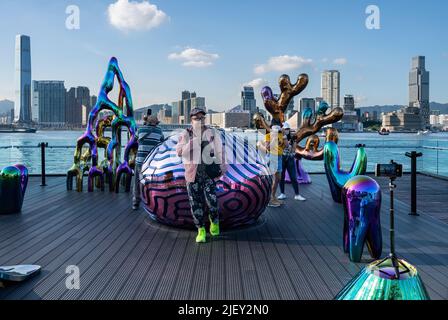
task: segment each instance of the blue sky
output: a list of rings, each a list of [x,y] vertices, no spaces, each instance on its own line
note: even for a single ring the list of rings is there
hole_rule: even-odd
[[[149,0],[151,4],[157,6],[158,17],[144,15],[155,7],[139,6],[125,0],[109,14],[108,7],[118,0],[75,1],[51,0],[1,0],[0,5],[0,99],[12,99],[14,94],[14,37],[20,33],[30,35],[32,50],[32,71],[34,80],[66,80],[66,87],[81,85],[88,86],[96,95],[104,75],[109,57],[116,56],[132,91],[135,106],[140,107],[148,104],[170,102],[179,99],[182,89],[195,90],[201,96],[206,96],[207,106],[217,110],[224,110],[240,103],[241,86],[255,80],[257,104],[261,106],[260,85],[267,84],[277,91],[277,79],[283,72],[295,79],[299,73],[306,72],[310,77],[310,85],[299,97],[315,97],[320,95],[320,72],[325,69],[337,69],[341,71],[341,95],[354,94],[360,106],[379,104],[408,104],[408,74],[412,55],[425,55],[431,83],[430,94],[432,101],[448,102],[446,82],[443,76],[448,74],[448,29],[446,21],[448,2],[443,0],[419,1],[412,0],[376,1],[348,0],[284,1],[244,0]],[[381,30],[369,30],[365,27],[366,7],[372,3],[380,8]],[[67,5],[77,5],[80,10],[80,30],[68,30],[65,25]],[[111,23],[111,14],[115,20]]]

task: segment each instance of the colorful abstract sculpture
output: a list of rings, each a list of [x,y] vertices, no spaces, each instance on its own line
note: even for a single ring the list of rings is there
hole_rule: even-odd
[[[298,183],[301,184],[310,184],[311,182],[311,178],[310,176],[303,167],[301,160],[297,159],[294,160],[295,164],[296,174]],[[285,182],[290,183],[291,181],[290,177],[288,172],[286,170],[285,178]]]
[[[248,225],[255,223],[266,207],[270,198],[272,179],[265,162],[252,146],[243,139],[233,134],[220,131],[228,165],[228,171],[217,182],[217,193],[220,216],[220,225],[225,229],[233,228]],[[152,219],[167,225],[188,228],[195,228],[188,199],[184,175],[185,171],[181,158],[177,156],[176,150],[179,134],[174,134],[159,146],[153,149],[146,159],[142,167],[142,199],[145,205],[145,209]]]
[[[342,190],[342,195],[344,211],[343,246],[344,252],[349,253],[350,260],[354,262],[361,261],[364,245],[366,243],[370,254],[372,258],[377,259],[381,256],[382,248],[382,238],[380,218],[381,202],[381,191],[377,182],[373,179],[367,176],[355,176],[346,182]]]
[[[88,191],[92,192],[94,188],[94,181],[97,180],[97,186],[103,191],[105,180],[109,185],[109,190],[119,192],[119,187],[124,174],[126,189],[129,193],[136,152],[138,147],[137,126],[133,116],[133,106],[130,88],[124,79],[116,58],[110,59],[107,73],[101,87],[97,102],[89,114],[86,132],[78,139],[74,157],[74,163],[67,174],[67,189],[71,191],[73,183],[73,177],[76,177],[77,191],[82,191],[83,177],[84,172],[88,170]],[[123,126],[127,127],[129,133],[122,163],[121,160],[121,150],[122,130]],[[107,95],[113,90],[115,77],[119,85],[118,104],[113,103]],[[105,159],[98,165],[98,148],[105,148]],[[111,127],[112,133],[112,138],[104,137],[104,131],[106,127]],[[82,155],[82,148],[86,143],[89,149]],[[101,111],[109,111],[106,115],[100,116]]]
[[[335,298],[337,300],[429,300],[430,298],[416,268],[404,260],[400,259],[396,260],[397,266],[392,265],[392,259],[388,258],[376,261],[370,264],[360,271],[341,291]]]
[[[28,171],[26,167],[17,163],[16,165],[10,166],[3,168],[0,172],[0,214],[11,214],[18,213],[21,211],[26,190],[28,181]]]
[[[326,140],[323,153],[325,171],[330,188],[333,200],[338,203],[342,203],[341,194],[342,188],[348,180],[356,176],[365,174],[367,166],[367,157],[364,149],[364,145],[357,145],[358,149],[357,154],[350,171],[346,172],[341,169],[340,153],[337,145],[338,139],[337,129],[331,128],[327,129]]]

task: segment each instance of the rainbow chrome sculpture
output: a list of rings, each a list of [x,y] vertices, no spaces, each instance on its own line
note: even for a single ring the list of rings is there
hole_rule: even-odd
[[[17,163],[16,165],[10,166],[3,168],[0,172],[0,214],[10,214],[19,213],[22,207],[28,181],[28,171],[26,167]]]
[[[341,169],[340,153],[337,145],[338,141],[338,131],[334,128],[327,128],[326,141],[323,152],[325,171],[330,188],[333,200],[338,203],[342,203],[341,192],[342,188],[348,180],[356,176],[365,174],[367,166],[367,157],[364,149],[364,145],[357,145],[358,149],[356,157],[350,170],[346,172]]]
[[[364,244],[367,244],[369,252],[372,258],[377,259],[381,256],[382,248],[382,238],[380,218],[381,200],[381,191],[377,182],[373,179],[367,176],[360,176],[354,177],[347,181],[342,190],[342,195],[344,211],[344,222],[343,237],[344,251],[349,254],[350,260],[354,262],[360,262],[363,252]]]
[[[255,223],[264,211],[270,198],[272,179],[269,174],[267,165],[254,148],[247,141],[233,134],[220,131],[228,165],[228,171],[217,182],[217,191],[220,219],[220,226],[226,229],[250,225]],[[153,149],[146,159],[142,167],[142,199],[144,203],[144,207],[152,219],[164,224],[177,227],[194,228],[194,224],[187,193],[184,175],[185,171],[182,159],[176,155],[176,146],[180,133],[175,133],[158,146]]]
[[[97,187],[103,190],[105,182],[109,183],[109,190],[119,192],[119,188],[123,175],[125,176],[126,193],[130,191],[132,175],[132,170],[135,166],[135,157],[138,146],[137,126],[133,116],[133,106],[130,88],[126,82],[118,65],[118,60],[114,56],[109,63],[106,75],[101,87],[97,102],[89,114],[86,132],[78,139],[74,157],[74,163],[67,174],[67,189],[71,190],[73,186],[73,177],[76,177],[76,183],[77,191],[81,192],[83,187],[83,174],[88,170],[88,191],[93,192],[95,178]],[[124,153],[123,162],[121,162],[121,135],[123,126],[127,127],[129,134]],[[115,77],[116,77],[119,85],[118,104],[113,103],[107,95],[113,90]],[[99,165],[98,160],[98,148],[102,148],[106,151],[104,159]],[[104,131],[107,126],[112,128],[112,138],[104,137]],[[82,149],[86,143],[89,148],[82,155]],[[102,111],[110,111],[102,115]]]

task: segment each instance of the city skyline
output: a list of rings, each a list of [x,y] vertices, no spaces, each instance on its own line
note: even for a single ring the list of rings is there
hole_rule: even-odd
[[[338,69],[341,73],[341,94],[354,94],[357,106],[396,104],[406,105],[408,94],[407,82],[410,58],[419,55],[426,55],[427,67],[431,72],[431,101],[447,102],[443,76],[448,70],[448,43],[432,39],[443,39],[444,20],[438,13],[448,4],[442,3],[430,6],[411,1],[376,2],[381,12],[381,29],[372,31],[365,27],[367,1],[359,1],[355,5],[337,1],[321,1],[315,4],[290,1],[282,3],[291,10],[284,10],[282,21],[300,21],[302,31],[297,34],[283,23],[265,24],[272,17],[262,9],[276,4],[269,1],[253,1],[204,4],[199,1],[150,1],[157,9],[154,24],[142,27],[125,24],[126,20],[113,21],[115,5],[121,5],[120,10],[127,10],[134,2],[105,0],[93,2],[77,1],[81,16],[79,30],[68,30],[65,25],[67,1],[40,6],[31,1],[14,2],[7,0],[1,4],[9,9],[0,10],[0,39],[2,46],[0,53],[0,66],[4,71],[0,76],[0,99],[14,100],[13,78],[14,38],[18,33],[29,34],[32,39],[33,80],[48,79],[63,79],[68,87],[87,86],[96,95],[109,57],[115,55],[128,75],[136,108],[176,100],[178,92],[192,85],[206,97],[209,105],[217,110],[223,110],[239,104],[241,90],[245,84],[255,87],[255,97],[261,106],[260,88],[266,84],[276,90],[278,77],[283,73],[288,73],[293,81],[301,71],[310,74],[310,84],[301,96],[320,97],[320,74],[325,69]],[[283,46],[265,46],[265,37],[273,39]],[[408,21],[426,21],[424,26]],[[328,29],[331,24],[332,36],[328,36]],[[419,39],[419,46],[415,47],[415,39]],[[251,19],[252,25],[245,20],[247,16]],[[395,39],[401,39],[399,47]],[[232,15],[232,24],[227,23]],[[332,22],[336,16],[338,23]],[[38,21],[46,21],[45,26]],[[239,36],[243,29],[244,37]]]

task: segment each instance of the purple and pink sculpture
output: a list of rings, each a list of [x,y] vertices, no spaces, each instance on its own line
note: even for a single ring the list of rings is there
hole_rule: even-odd
[[[270,198],[272,179],[269,174],[267,165],[257,152],[255,148],[238,136],[220,131],[228,165],[228,171],[217,182],[217,193],[220,216],[220,225],[225,229],[250,225],[255,223],[264,211]],[[152,219],[164,224],[177,227],[194,228],[193,219],[188,199],[184,175],[185,171],[181,158],[177,156],[176,150],[179,134],[174,134],[152,151],[146,159],[142,167],[142,199],[144,203],[144,207]]]
[[[10,214],[19,213],[22,207],[28,181],[28,169],[24,166],[20,164],[14,165],[3,168],[0,172],[0,214]]]
[[[105,182],[109,183],[109,190],[119,192],[120,182],[125,182],[126,192],[130,191],[132,175],[132,169],[135,165],[135,155],[138,147],[137,132],[137,126],[133,114],[133,106],[130,88],[126,82],[118,65],[118,60],[114,56],[109,63],[106,75],[101,87],[97,102],[89,114],[86,132],[78,139],[74,157],[74,163],[67,173],[67,189],[71,190],[73,186],[73,177],[76,177],[77,191],[82,192],[84,171],[88,171],[88,191],[93,192],[95,179],[99,188],[103,191]],[[126,145],[122,163],[121,160],[121,150],[122,130],[123,126],[128,128],[128,141]],[[119,85],[118,104],[116,104],[109,99],[108,94],[113,90],[115,77]],[[105,148],[105,159],[98,165],[98,148]],[[110,125],[112,131],[112,139],[104,137],[104,129]],[[89,149],[82,155],[82,148],[86,143]],[[125,180],[121,181],[124,174]]]
[[[310,184],[311,182],[311,178],[309,174],[307,173],[303,167],[301,160],[297,159],[294,160],[295,164],[296,174],[297,178],[297,182],[300,184]],[[288,172],[286,170],[285,177],[285,182],[290,183],[291,181],[290,177]]]
[[[359,175],[348,180],[342,188],[342,195],[344,211],[344,219],[343,240],[344,252],[349,253],[350,260],[354,262],[359,262],[362,256],[364,245],[366,243],[369,251],[372,258],[377,259],[381,256],[382,248],[382,236],[380,219],[381,199],[381,191],[377,182],[373,179],[367,176]]]

